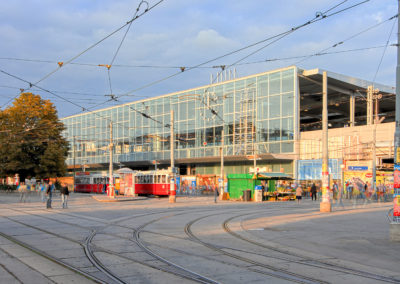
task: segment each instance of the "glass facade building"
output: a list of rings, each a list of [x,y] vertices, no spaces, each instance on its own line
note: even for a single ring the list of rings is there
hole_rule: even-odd
[[[106,168],[109,162],[110,122],[113,126],[113,162],[139,166],[153,160],[164,161],[170,160],[171,111],[174,111],[175,158],[178,163],[200,164],[210,158],[220,156],[222,130],[224,130],[224,156],[244,157],[243,161],[235,162],[238,167],[249,162],[245,157],[254,153],[258,155],[269,154],[289,154],[294,152],[294,143],[298,125],[297,107],[298,97],[297,68],[293,66],[286,68],[217,83],[183,91],[63,118],[62,121],[66,127],[65,135],[71,145],[67,165],[95,165]]]

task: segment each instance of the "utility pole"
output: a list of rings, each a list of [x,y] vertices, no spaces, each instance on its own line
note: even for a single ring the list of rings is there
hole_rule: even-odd
[[[253,141],[253,163],[254,171],[256,168],[256,153],[255,144]]]
[[[174,110],[171,110],[171,114],[170,133],[170,145],[171,155],[170,153],[171,159],[171,171],[170,184],[170,188],[169,203],[175,203],[176,201],[175,179],[175,173],[174,154],[174,145],[175,141],[174,136]]]
[[[394,190],[393,213],[393,220],[390,226],[390,239],[394,241],[400,241],[400,45],[400,22],[398,19],[398,29],[397,56],[396,79],[396,84],[395,123],[394,145],[395,149],[394,154]],[[400,13],[400,0],[398,0],[398,13]]]
[[[76,172],[75,168],[76,164],[75,165],[76,160],[75,147],[75,141],[76,137],[74,135],[73,138],[73,189],[75,192],[75,184]]]
[[[328,87],[327,89],[328,82],[327,77],[327,73],[325,70],[323,73],[323,101],[322,124],[322,142],[323,150],[322,173],[322,201],[320,204],[320,212],[331,212],[331,204],[329,188],[329,172],[328,161],[329,163],[328,156]]]
[[[108,196],[112,198],[114,198],[114,189],[113,170],[113,126],[111,121],[109,126],[110,128],[110,133],[109,150],[110,154],[109,169],[109,189]]]
[[[220,171],[221,181],[221,185],[219,195],[220,193],[220,197],[221,201],[223,198],[224,188],[225,190],[224,183],[224,129],[222,129],[221,134],[221,150],[220,148],[221,154],[221,167]]]
[[[374,89],[373,86],[369,86],[371,87],[368,87],[368,92],[370,92],[369,96],[373,102],[374,100],[375,102],[375,113],[373,121],[374,125],[373,126],[373,139],[372,168],[373,169],[372,186],[375,193],[376,191],[376,138],[377,124],[379,124],[384,118],[379,119],[378,114],[378,100],[382,98],[382,94],[378,94],[379,90],[378,89]]]

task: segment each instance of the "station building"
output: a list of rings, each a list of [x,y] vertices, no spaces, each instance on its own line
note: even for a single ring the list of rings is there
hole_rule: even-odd
[[[110,154],[110,123],[112,123],[113,162],[114,168],[123,167],[139,170],[170,167],[171,113],[174,112],[175,163],[180,175],[219,175],[221,151],[223,147],[225,173],[248,173],[253,164],[272,172],[283,172],[301,180],[320,179],[322,159],[322,77],[323,69],[304,70],[294,65],[284,68],[219,82],[195,88],[62,118],[66,128],[64,134],[71,145],[67,162],[70,174],[74,171],[102,172],[108,169]],[[371,167],[373,144],[377,147],[377,167],[389,167],[393,160],[394,123],[395,119],[395,88],[327,71],[328,83],[329,167],[333,178],[339,180],[344,171],[353,166]],[[379,124],[374,126],[374,115],[384,120]],[[368,92],[369,85],[380,92]],[[377,143],[372,140],[375,126]]]

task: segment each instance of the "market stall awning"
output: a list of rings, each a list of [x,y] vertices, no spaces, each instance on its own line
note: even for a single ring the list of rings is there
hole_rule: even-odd
[[[258,173],[257,175],[257,179],[261,179],[276,180],[293,180],[293,178],[289,175],[284,173],[276,172],[266,172],[264,173]]]

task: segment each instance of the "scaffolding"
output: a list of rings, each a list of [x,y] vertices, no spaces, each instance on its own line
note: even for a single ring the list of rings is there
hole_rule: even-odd
[[[256,92],[255,88],[246,88],[239,91],[240,96],[239,103],[239,111],[236,116],[235,122],[234,137],[235,155],[256,155],[255,143],[256,137],[255,133],[256,101]]]

